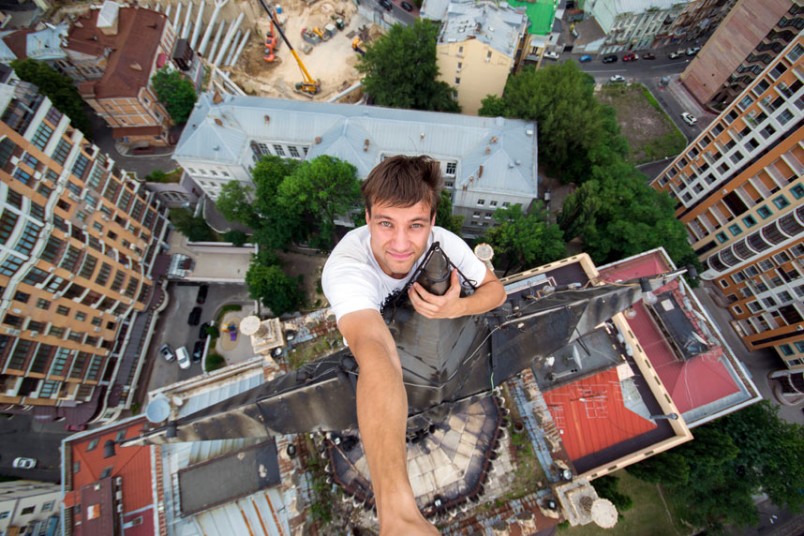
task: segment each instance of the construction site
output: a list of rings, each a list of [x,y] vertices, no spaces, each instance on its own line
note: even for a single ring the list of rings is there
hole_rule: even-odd
[[[186,2],[179,0],[158,1],[154,2],[140,2],[140,6],[164,13],[172,23],[178,38],[186,39],[195,53],[204,57],[213,73],[213,84],[221,75],[238,86],[246,94],[281,98],[328,101],[358,83],[360,76],[355,67],[363,46],[379,35],[380,29],[370,21],[371,8],[359,8],[350,0],[289,0],[274,4],[257,0],[190,0]],[[360,90],[343,98],[346,102],[360,99]]]

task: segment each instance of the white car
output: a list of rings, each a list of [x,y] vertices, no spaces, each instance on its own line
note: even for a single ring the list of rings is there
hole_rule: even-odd
[[[191,362],[189,354],[186,348],[182,346],[176,350],[176,354],[179,366],[182,369],[187,369],[191,366]]]
[[[547,51],[543,53],[543,58],[548,59],[554,60],[558,60],[559,58],[559,54],[555,52],[551,51]]]
[[[625,78],[621,75],[617,74],[619,75],[614,75],[609,78],[610,82],[615,83],[620,83],[625,82]]]
[[[32,458],[22,457],[18,457],[13,460],[12,465],[14,468],[23,469],[30,469],[34,468],[38,464],[36,460]]]
[[[690,126],[694,126],[697,122],[697,118],[690,114],[686,112],[682,112],[681,116],[684,122],[688,124]]]

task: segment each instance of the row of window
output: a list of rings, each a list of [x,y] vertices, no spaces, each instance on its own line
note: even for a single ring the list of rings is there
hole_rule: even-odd
[[[23,507],[19,512],[19,515],[22,516],[32,515],[36,513],[36,509],[37,505],[31,505]],[[43,503],[40,512],[52,512],[55,506],[56,501],[50,501]],[[0,511],[0,520],[6,519],[10,517],[10,511]]]

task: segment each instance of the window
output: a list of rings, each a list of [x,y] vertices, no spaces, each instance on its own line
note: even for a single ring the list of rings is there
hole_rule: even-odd
[[[446,165],[446,169],[445,173],[448,175],[455,175],[457,167],[457,163],[455,162],[448,162]]]
[[[112,466],[104,468],[104,469],[101,473],[99,478],[102,479],[108,478],[112,473],[113,468]]]
[[[41,123],[34,136],[32,142],[38,149],[43,150],[47,144],[53,132],[53,129],[45,123]]]
[[[54,508],[55,504],[55,501],[50,501],[43,504],[42,507],[41,511],[44,512],[50,511]]]
[[[4,512],[0,512],[0,520],[8,518],[10,515],[10,511],[2,511]]]
[[[278,144],[274,144],[273,146],[275,154],[278,156],[285,156],[284,146]]]
[[[741,227],[737,224],[733,224],[728,227],[728,228],[731,233],[735,236],[739,235],[742,231]]]
[[[752,90],[753,93],[758,96],[765,92],[770,86],[769,82],[765,79],[761,79],[755,86]]]
[[[485,199],[479,199],[477,202],[478,205],[485,205]]]
[[[794,118],[793,113],[789,110],[783,110],[778,116],[777,118],[780,124],[783,125],[787,124],[787,123]]]
[[[772,270],[774,266],[772,262],[768,259],[764,259],[759,262],[759,266],[762,271],[767,271]]]
[[[69,315],[70,311],[71,310],[67,307],[62,305],[58,305],[56,310],[57,314],[63,315],[65,316]]]
[[[754,100],[750,95],[746,95],[745,97],[738,102],[738,106],[739,106],[741,110],[744,110],[751,105],[754,101]]]
[[[773,203],[777,208],[782,209],[786,207],[790,204],[788,200],[782,195],[779,196],[773,199]]]
[[[20,514],[24,516],[25,515],[30,515],[34,513],[35,511],[35,505],[34,505],[23,508],[20,513]]]
[[[20,291],[17,291],[14,296],[14,300],[18,301],[22,303],[27,303],[30,299],[31,295]]]
[[[743,222],[745,226],[751,228],[749,227],[755,226],[757,222],[754,217],[749,215],[743,218]]]
[[[772,212],[767,207],[763,205],[764,206],[760,206],[757,210],[758,215],[764,219],[766,219],[772,215]]]
[[[78,311],[75,314],[75,319],[81,321],[85,321],[86,319],[86,315],[84,312]]]
[[[726,242],[728,239],[728,235],[725,234],[727,233],[722,232],[718,232],[716,236],[719,242],[722,243]]]
[[[36,303],[36,307],[44,310],[48,310],[51,304],[51,302],[45,299],[41,298],[39,298]]]
[[[455,84],[458,85],[461,83],[461,78],[459,77],[455,77]]]
[[[90,442],[87,447],[87,452],[94,450],[98,445],[99,443],[99,438],[95,438],[90,441]]]
[[[788,344],[783,344],[778,347],[784,356],[790,356],[794,354],[794,352],[792,348],[793,347]]]

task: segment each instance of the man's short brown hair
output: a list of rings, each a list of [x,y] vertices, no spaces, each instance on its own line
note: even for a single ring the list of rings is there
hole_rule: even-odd
[[[430,216],[434,217],[438,205],[442,183],[440,168],[438,162],[426,156],[420,156],[412,157],[400,155],[385,159],[372,170],[360,187],[364,198],[367,211],[370,216],[372,207],[376,204],[383,204],[395,207],[410,207],[421,201],[430,207]]]

